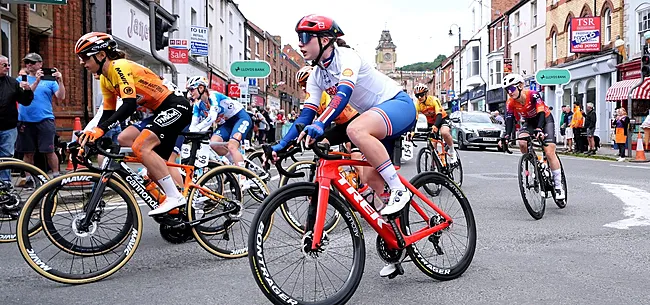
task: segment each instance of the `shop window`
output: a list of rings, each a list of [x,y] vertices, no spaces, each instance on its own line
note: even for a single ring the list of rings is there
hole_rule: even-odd
[[[10,8],[8,3],[0,3],[0,9],[4,10],[9,11]]]
[[[11,53],[11,23],[6,20],[2,20],[1,23],[2,48],[1,50],[2,54],[3,55],[11,59],[12,58]]]
[[[37,5],[35,4],[29,4],[29,7],[31,11],[36,12],[37,10]]]
[[[638,21],[638,26],[637,30],[639,41],[638,47],[637,51],[642,51],[645,44],[644,33],[650,29],[650,6],[645,6],[644,8],[637,11]]]
[[[590,102],[594,104],[594,109],[596,109],[598,105],[597,101],[596,100],[596,83],[594,79],[591,79],[587,84],[587,89],[586,93],[587,97],[587,102]],[[585,110],[586,112],[586,109],[582,109]]]

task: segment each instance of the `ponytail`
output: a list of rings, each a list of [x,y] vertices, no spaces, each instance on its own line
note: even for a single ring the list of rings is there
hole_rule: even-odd
[[[114,49],[106,52],[108,58],[111,60],[123,59],[126,58],[126,53],[123,51],[118,49]]]
[[[342,47],[351,48],[346,42],[346,41],[341,38],[337,38],[336,40],[337,46]]]

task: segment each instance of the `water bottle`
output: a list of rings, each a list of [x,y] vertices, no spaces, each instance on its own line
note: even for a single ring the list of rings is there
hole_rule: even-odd
[[[162,203],[166,199],[166,195],[165,194],[156,183],[147,176],[147,172],[146,168],[139,168],[137,173],[142,177],[145,188],[148,192],[157,202]]]

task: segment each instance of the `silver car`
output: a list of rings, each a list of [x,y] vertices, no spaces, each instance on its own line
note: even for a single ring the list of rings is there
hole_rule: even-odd
[[[483,149],[490,147],[498,147],[499,140],[505,132],[505,126],[496,121],[489,113],[477,111],[456,111],[449,116],[452,123],[451,132],[454,142],[458,144],[459,149],[463,150],[470,146],[474,146]]]

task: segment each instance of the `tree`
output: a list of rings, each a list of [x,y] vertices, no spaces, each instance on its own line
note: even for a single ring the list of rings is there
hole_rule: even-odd
[[[434,70],[439,66],[440,66],[445,59],[446,59],[446,55],[441,54],[437,56],[433,62],[420,62],[411,64],[398,68],[398,70],[405,71],[419,71]]]

